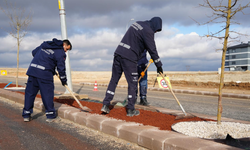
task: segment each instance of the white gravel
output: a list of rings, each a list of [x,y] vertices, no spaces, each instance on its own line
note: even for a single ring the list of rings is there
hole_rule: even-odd
[[[245,124],[233,122],[221,122],[221,125],[217,125],[217,122],[207,121],[198,121],[196,122],[180,122],[173,125],[172,124],[172,129],[176,131],[185,135],[202,138],[207,139],[225,139],[227,135],[228,134],[234,138],[236,139],[250,137],[250,124]]]

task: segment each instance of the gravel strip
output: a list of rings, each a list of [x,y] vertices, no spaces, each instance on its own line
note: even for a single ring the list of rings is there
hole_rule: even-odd
[[[217,125],[217,122],[207,121],[201,121],[199,122],[180,122],[173,125],[172,124],[172,129],[176,131],[185,135],[202,138],[209,139],[226,139],[227,134],[228,134],[234,138],[236,139],[250,137],[250,124],[245,124],[233,122],[221,122],[221,125]]]

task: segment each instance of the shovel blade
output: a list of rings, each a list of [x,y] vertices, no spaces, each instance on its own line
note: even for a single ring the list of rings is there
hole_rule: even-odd
[[[85,106],[83,106],[81,107],[82,111],[86,112],[90,112],[93,111],[89,108]]]
[[[195,117],[196,116],[194,116],[190,114],[186,114],[186,116],[184,113],[183,115],[179,115],[174,119],[176,120],[183,119],[187,119]]]

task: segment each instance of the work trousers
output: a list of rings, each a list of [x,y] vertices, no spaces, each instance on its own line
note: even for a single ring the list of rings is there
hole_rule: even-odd
[[[137,85],[138,80],[137,65],[136,63],[122,57],[118,55],[115,55],[113,61],[112,72],[112,76],[108,86],[104,100],[103,99],[103,104],[106,105],[110,105],[110,101],[114,99],[113,98],[115,94],[115,90],[123,71],[128,84],[128,104],[125,108],[134,110],[134,106],[136,101]]]
[[[25,92],[25,99],[23,111],[22,115],[24,118],[28,118],[33,112],[34,103],[36,96],[40,89],[41,98],[42,96],[42,101],[44,105],[46,112],[46,117],[49,118],[55,118],[56,116],[56,112],[54,106],[54,101],[53,103],[54,97],[54,85],[53,81],[46,80],[38,78],[31,76],[29,76],[26,87]]]
[[[148,84],[147,79],[147,72],[146,70],[144,77],[140,79],[139,84],[140,98],[145,97],[146,97],[147,93]],[[146,68],[146,64],[138,66],[138,78],[140,78],[141,74],[141,72],[145,70]]]

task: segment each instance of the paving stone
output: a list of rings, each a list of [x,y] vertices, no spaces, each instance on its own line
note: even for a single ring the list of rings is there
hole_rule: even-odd
[[[110,119],[112,120],[107,120],[102,123],[101,127],[101,131],[107,134],[112,135],[116,137],[119,137],[120,132],[119,134],[120,129],[124,126],[129,126],[134,125],[132,126],[138,125],[138,123],[130,122],[128,122],[120,120],[114,119]]]
[[[184,135],[176,133],[171,131],[161,130],[148,130],[148,131],[140,133],[138,139],[138,145],[145,147],[149,149],[153,149],[158,150],[165,149],[164,146],[164,142],[168,139],[176,138],[183,137]]]
[[[214,143],[209,146],[201,147],[196,150],[242,150],[242,149],[234,147],[229,146],[222,144],[216,143]]]
[[[83,114],[82,113],[81,110],[79,110],[75,112],[70,112],[67,117],[67,119],[71,121],[76,122],[76,118],[79,114],[79,116]]]
[[[86,126],[96,130],[101,131],[101,126],[104,121],[110,120],[110,118],[100,115],[92,115],[88,117],[87,120]]]
[[[119,131],[119,135],[118,137],[122,139],[126,140],[133,143],[138,143],[138,137],[142,132],[146,132],[150,130],[155,130],[159,129],[157,127],[149,126],[145,126],[138,124],[134,124],[136,125],[128,125],[130,126],[126,125],[122,126]]]
[[[23,101],[21,101],[25,98],[24,97],[22,94],[18,93],[3,89],[0,89],[1,91],[1,95],[6,98],[8,99],[12,99],[10,100],[18,102],[20,103],[20,101],[23,105]]]
[[[174,93],[183,93],[184,90],[178,89],[172,89]]]
[[[231,149],[233,150],[233,147],[211,141],[198,138],[195,137],[183,136],[184,137],[172,138],[165,140],[164,145],[164,149],[168,149],[185,150],[200,150],[202,149],[207,150],[211,150],[215,149],[217,150],[217,148],[221,150],[226,150]]]
[[[76,112],[71,115],[73,116],[69,118],[73,118],[72,117],[76,120],[74,122],[78,123],[78,124],[86,126],[88,118],[92,115],[92,114],[85,112]]]
[[[58,111],[58,114],[61,118],[70,119],[70,117],[71,113],[80,112],[80,110],[76,108],[64,105],[60,106],[62,107],[59,107],[57,111]]]
[[[44,106],[41,98],[36,98],[34,102],[34,107],[39,110],[44,111],[45,111],[45,107]]]
[[[183,93],[194,94],[196,94],[196,91],[192,90],[186,90],[184,91],[183,92]]]

